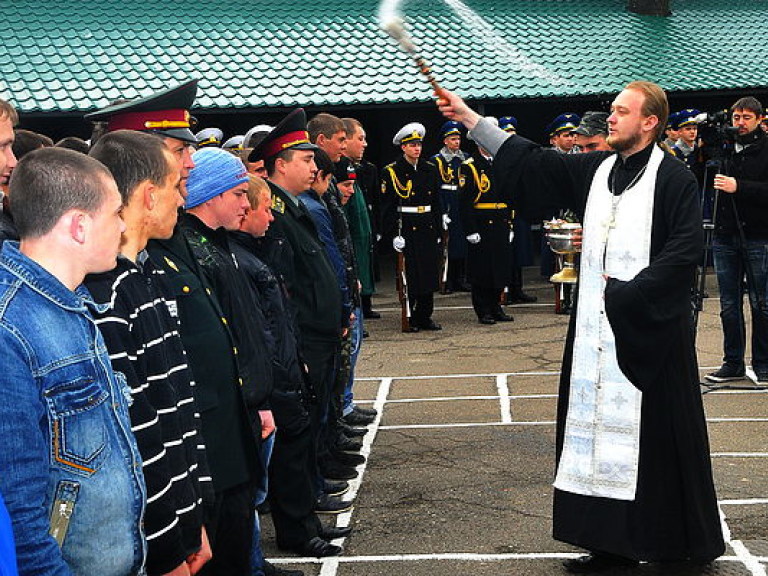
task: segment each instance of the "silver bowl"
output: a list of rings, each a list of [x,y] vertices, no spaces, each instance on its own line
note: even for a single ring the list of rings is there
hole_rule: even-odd
[[[571,254],[581,252],[581,246],[574,243],[576,239],[581,236],[575,233],[582,228],[580,223],[559,223],[549,222],[545,224],[545,234],[552,251],[559,254]]]

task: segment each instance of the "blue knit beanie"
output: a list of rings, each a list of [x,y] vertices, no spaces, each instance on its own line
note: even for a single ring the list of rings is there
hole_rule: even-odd
[[[203,148],[193,154],[192,158],[196,166],[190,171],[187,183],[187,190],[188,196],[186,200],[185,208],[189,209],[199,205],[241,184],[250,181],[244,164],[236,157],[230,153],[219,148]]]

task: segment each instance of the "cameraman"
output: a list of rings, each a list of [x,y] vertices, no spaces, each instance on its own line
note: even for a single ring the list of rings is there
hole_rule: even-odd
[[[768,382],[768,307],[766,303],[766,287],[768,283],[768,262],[765,256],[768,246],[768,138],[760,126],[763,116],[763,105],[754,97],[746,97],[738,100],[730,109],[732,125],[738,129],[733,150],[729,156],[730,175],[716,174],[713,187],[722,194],[718,198],[713,252],[720,293],[721,314],[724,336],[724,360],[720,369],[706,376],[707,381],[716,382],[743,379],[745,375],[745,355],[746,333],[743,309],[743,283],[746,275],[752,318],[752,365],[759,382]]]

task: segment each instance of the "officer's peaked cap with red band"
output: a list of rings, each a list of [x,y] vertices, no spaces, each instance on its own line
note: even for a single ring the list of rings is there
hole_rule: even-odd
[[[114,105],[86,115],[85,119],[96,122],[100,121],[108,123],[108,131],[124,129],[149,132],[195,144],[196,138],[190,129],[191,123],[190,109],[194,102],[197,92],[197,80],[192,80],[175,87],[143,98]]]
[[[292,111],[259,143],[253,149],[249,155],[248,162],[254,162],[270,158],[286,150],[318,150],[317,146],[310,142],[307,127],[306,115],[303,108],[297,108]]]

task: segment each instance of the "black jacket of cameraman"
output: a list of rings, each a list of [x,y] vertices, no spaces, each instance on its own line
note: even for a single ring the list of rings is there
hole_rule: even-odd
[[[737,179],[737,191],[732,194],[719,192],[716,225],[716,234],[724,236],[738,233],[733,206],[734,200],[747,240],[768,239],[768,139],[761,129],[757,127],[757,131],[747,136],[755,137],[755,142],[738,152],[733,152],[731,156],[729,175]]]

